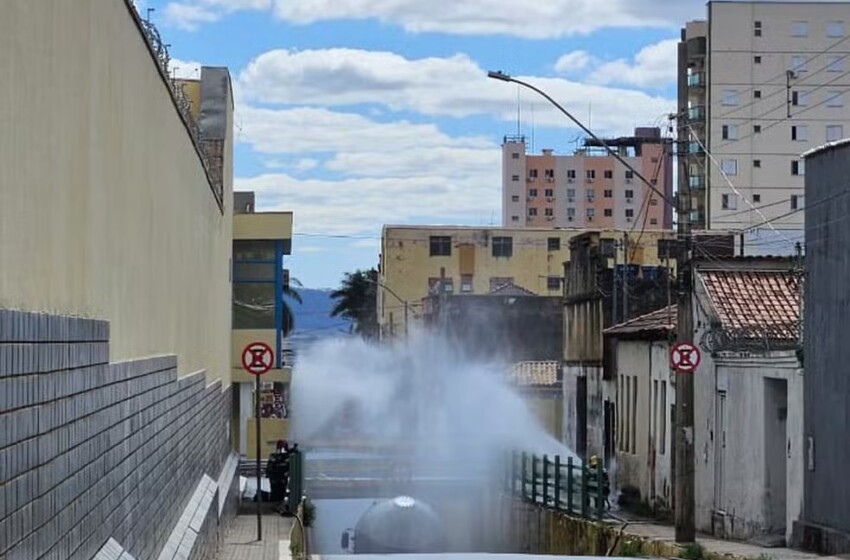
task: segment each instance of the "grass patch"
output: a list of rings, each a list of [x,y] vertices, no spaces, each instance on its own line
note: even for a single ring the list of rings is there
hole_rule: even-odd
[[[704,550],[701,544],[695,543],[691,543],[684,547],[679,553],[679,557],[684,560],[702,560],[704,556]]]
[[[626,557],[638,557],[642,555],[642,544],[639,540],[633,539],[626,539],[621,544],[619,552],[619,556]]]

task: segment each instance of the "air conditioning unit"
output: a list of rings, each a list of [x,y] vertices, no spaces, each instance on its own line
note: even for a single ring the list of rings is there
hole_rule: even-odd
[[[625,182],[630,184],[631,182],[632,184],[633,180],[632,178],[627,178],[626,177]]]
[[[633,203],[633,198],[626,198],[626,203]]]
[[[574,183],[575,179],[576,178],[568,178],[567,181],[569,183]]]
[[[626,220],[628,222],[632,222],[633,220],[633,218],[631,217],[627,217]]]
[[[550,182],[554,182],[554,177],[548,177],[547,176],[546,181],[552,183]]]
[[[547,197],[547,202],[554,202],[554,197]]]
[[[593,197],[588,197],[587,200],[589,202],[594,202],[595,200],[595,198]]]
[[[588,183],[593,183],[594,181],[594,179],[592,178],[587,178],[586,181]]]
[[[593,221],[593,217],[592,216],[588,216],[587,219],[588,223],[589,222]]]
[[[552,221],[554,220],[554,216],[547,216],[547,221]]]
[[[528,201],[532,201],[533,197],[529,196],[528,196],[526,200]]]
[[[567,221],[571,221],[569,222],[573,221],[573,217],[572,216],[568,216],[567,219]]]

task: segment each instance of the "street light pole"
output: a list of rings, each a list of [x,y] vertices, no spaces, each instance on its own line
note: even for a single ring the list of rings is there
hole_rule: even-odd
[[[658,189],[627,161],[544,91],[530,84],[499,71],[489,71],[488,78],[517,84],[533,91],[540,95],[604,148],[612,156],[627,168],[643,183],[677,212],[678,247],[677,268],[678,290],[677,294],[678,314],[678,341],[690,343],[693,336],[692,284],[693,278],[692,248],[693,244],[690,220],[691,200],[687,176],[680,173],[679,196],[675,199]],[[676,375],[675,460],[675,538],[678,543],[692,543],[695,537],[694,446],[694,394],[693,373]]]
[[[366,278],[366,281],[375,285],[385,290],[398,300],[404,307],[404,329],[405,339],[408,335],[409,331],[409,305],[408,301],[402,298],[390,288],[378,281]]]

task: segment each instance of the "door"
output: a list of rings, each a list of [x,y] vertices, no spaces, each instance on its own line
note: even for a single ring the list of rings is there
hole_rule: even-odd
[[[787,380],[775,378],[765,378],[764,395],[765,400],[764,415],[764,432],[763,439],[765,447],[764,453],[766,481],[765,486],[767,521],[769,532],[783,535],[786,531],[787,487],[787,451],[786,447],[788,439],[787,428]]]
[[[615,436],[615,403],[609,401],[605,401],[604,406],[604,453],[605,465],[610,466],[614,456]]]
[[[714,499],[715,511],[725,513],[725,494],[724,490],[725,476],[726,429],[726,391],[718,391],[716,397],[715,440],[715,494]]]

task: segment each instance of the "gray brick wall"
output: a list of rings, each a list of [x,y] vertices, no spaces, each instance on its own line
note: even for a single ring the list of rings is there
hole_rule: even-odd
[[[0,447],[0,559],[92,559],[113,538],[125,556],[143,560],[157,557],[205,474],[216,480],[231,450],[227,425],[230,418],[231,396],[218,382],[206,387],[203,372],[177,379],[175,356],[166,356],[119,363],[109,363],[109,325],[104,321],[0,310]],[[202,529],[209,531],[220,522],[214,514]],[[207,542],[205,533],[197,540]]]

